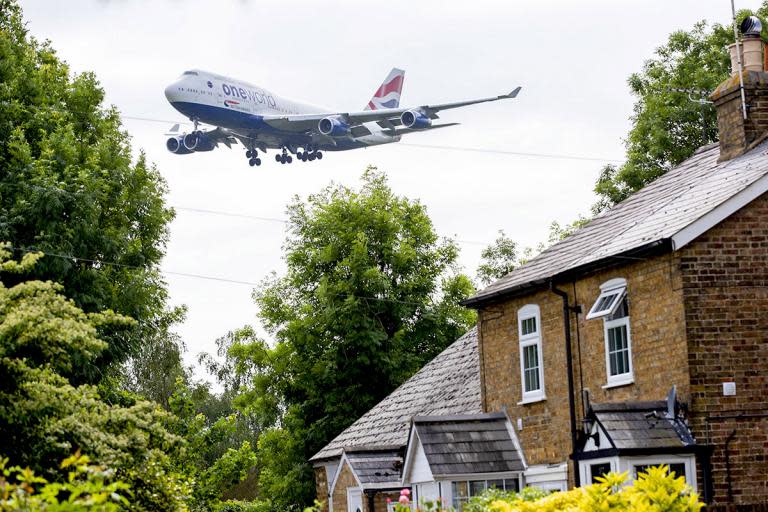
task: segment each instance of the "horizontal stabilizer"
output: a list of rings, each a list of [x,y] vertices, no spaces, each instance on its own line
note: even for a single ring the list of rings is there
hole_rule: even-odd
[[[170,136],[176,135],[179,133],[180,125],[179,123],[175,123],[165,135]]]

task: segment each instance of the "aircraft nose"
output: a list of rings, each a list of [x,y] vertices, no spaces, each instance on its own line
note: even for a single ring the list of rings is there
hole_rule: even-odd
[[[174,102],[178,95],[178,82],[174,82],[165,88],[165,96],[169,102]]]

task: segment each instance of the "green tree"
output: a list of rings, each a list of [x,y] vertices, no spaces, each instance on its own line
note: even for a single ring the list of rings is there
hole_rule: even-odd
[[[141,346],[152,342],[165,315],[167,294],[159,270],[173,213],[163,202],[166,185],[157,170],[147,162],[143,154],[133,161],[127,132],[122,130],[118,111],[103,106],[104,92],[94,75],[88,72],[72,76],[67,65],[59,59],[49,42],[39,42],[28,35],[16,0],[0,0],[0,240],[10,241],[20,252],[31,248],[55,255],[42,260],[33,270],[33,277],[62,284],[68,296],[86,312],[112,310],[138,320],[127,330],[101,334],[110,344],[101,353],[98,372],[84,367],[76,380],[95,382],[112,362],[121,363],[136,353]],[[15,284],[13,274],[2,274],[2,279],[9,285]]]
[[[518,243],[507,236],[503,230],[499,230],[499,235],[494,242],[482,250],[481,255],[481,262],[478,267],[476,273],[477,277],[481,284],[486,286],[506,275],[520,265],[523,251],[520,250]]]
[[[112,332],[128,327],[135,321],[112,312],[86,313],[61,294],[62,286],[48,281],[24,280],[24,275],[32,271],[41,254],[27,254],[20,263],[9,260],[10,252],[6,243],[0,247],[0,267],[6,275],[15,275],[17,283],[8,288],[0,281],[0,434],[2,454],[18,465],[30,467],[43,476],[59,480],[64,478],[58,463],[79,450],[97,464],[118,472],[121,478],[132,490],[131,510],[183,510],[188,492],[186,480],[174,470],[171,457],[181,457],[185,441],[168,430],[170,416],[156,405],[124,393],[113,397],[112,403],[104,402],[96,387],[89,385],[73,385],[67,378],[76,368],[93,363],[107,345],[98,334],[104,330]]]
[[[597,213],[619,202],[665,173],[670,169],[689,157],[701,146],[716,141],[718,136],[715,111],[711,104],[703,105],[690,99],[687,93],[673,91],[677,88],[712,91],[730,74],[730,59],[727,46],[733,42],[732,25],[708,24],[702,20],[690,30],[673,32],[664,45],[656,49],[654,57],[645,62],[642,71],[632,74],[628,80],[630,91],[637,99],[633,108],[632,127],[625,141],[627,160],[621,166],[608,165],[603,168],[595,186],[599,199],[592,209]],[[743,10],[737,16],[739,22],[746,16],[755,14],[765,20],[768,15],[768,1],[755,12]],[[764,22],[763,39],[767,35]]]
[[[237,400],[244,409],[258,409],[253,413],[263,420],[276,419],[275,427],[259,439],[260,485],[263,495],[270,496],[276,509],[312,503],[312,473],[305,460],[474,324],[474,315],[457,304],[474,291],[468,278],[454,270],[458,252],[454,242],[439,239],[422,203],[394,195],[383,174],[370,167],[363,175],[360,190],[332,185],[302,201],[297,197],[289,207],[288,236],[284,246],[287,274],[269,278],[253,293],[265,328],[276,339],[272,348],[257,338],[252,329],[239,333],[240,341],[231,348],[239,359],[239,368],[250,375],[252,390]]]

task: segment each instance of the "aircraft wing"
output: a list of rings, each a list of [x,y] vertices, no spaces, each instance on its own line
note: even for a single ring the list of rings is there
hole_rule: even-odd
[[[518,87],[509,93],[491,97],[431,105],[425,105],[416,107],[369,110],[354,112],[333,112],[304,115],[272,116],[264,116],[263,121],[272,127],[280,130],[300,133],[317,132],[319,120],[328,117],[336,117],[352,127],[369,122],[376,122],[383,127],[395,126],[400,124],[400,114],[411,110],[420,112],[431,119],[439,119],[438,112],[480,103],[490,102],[514,98],[518,95],[522,87]]]

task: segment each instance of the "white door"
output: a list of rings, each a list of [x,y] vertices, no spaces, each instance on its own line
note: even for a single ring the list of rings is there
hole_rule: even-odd
[[[362,512],[363,508],[362,491],[360,488],[347,488],[347,496],[348,512]]]

